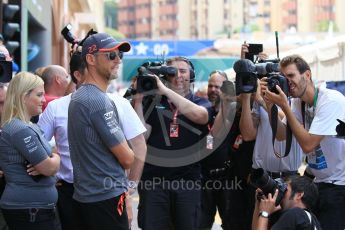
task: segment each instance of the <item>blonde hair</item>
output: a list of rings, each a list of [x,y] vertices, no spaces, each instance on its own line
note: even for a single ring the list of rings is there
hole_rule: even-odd
[[[28,72],[20,72],[13,77],[9,84],[4,105],[3,112],[1,119],[1,126],[9,122],[14,118],[17,118],[25,122],[29,122],[26,117],[26,109],[24,103],[24,97],[30,94],[32,90],[40,86],[44,85],[43,80],[38,76]]]

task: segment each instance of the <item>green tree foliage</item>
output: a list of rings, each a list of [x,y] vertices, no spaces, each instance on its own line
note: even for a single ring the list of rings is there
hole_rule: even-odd
[[[317,33],[318,32],[327,32],[329,28],[330,22],[329,20],[323,20],[319,22],[318,22],[316,26]],[[333,22],[333,31],[336,32],[338,31],[338,29],[337,25]]]
[[[105,23],[106,27],[115,28],[113,29],[117,28],[118,24],[117,17],[118,12],[118,8],[117,3],[113,0],[108,0],[104,1],[104,13]]]
[[[125,36],[117,30],[113,29],[114,28],[105,27],[105,32],[109,34],[113,37],[118,40],[122,40],[125,39]]]
[[[118,12],[118,5],[116,1],[114,0],[107,0],[105,1],[104,2],[104,10],[105,28],[105,32],[109,34],[115,38],[119,40],[121,40],[125,38],[125,36],[117,30],[118,26],[118,22],[117,18]]]

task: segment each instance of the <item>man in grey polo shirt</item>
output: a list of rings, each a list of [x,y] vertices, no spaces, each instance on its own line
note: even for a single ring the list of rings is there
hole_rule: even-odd
[[[70,151],[72,163],[74,171],[74,185],[75,189],[73,198],[77,201],[80,216],[79,220],[85,229],[129,229],[124,200],[127,189],[125,170],[130,167],[134,159],[134,152],[129,148],[119,124],[117,110],[115,105],[106,94],[106,90],[110,80],[117,78],[118,67],[121,62],[122,52],[126,52],[130,50],[130,44],[126,42],[118,42],[109,35],[105,33],[99,33],[90,36],[85,40],[82,50],[82,56],[86,62],[87,70],[86,78],[84,84],[72,96],[69,108],[68,119],[68,140],[70,144]]]

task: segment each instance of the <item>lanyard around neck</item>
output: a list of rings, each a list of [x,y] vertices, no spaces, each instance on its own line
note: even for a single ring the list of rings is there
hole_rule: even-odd
[[[315,90],[314,94],[313,105],[313,111],[315,112],[316,105],[318,97],[318,88],[316,87],[314,87],[314,92]]]

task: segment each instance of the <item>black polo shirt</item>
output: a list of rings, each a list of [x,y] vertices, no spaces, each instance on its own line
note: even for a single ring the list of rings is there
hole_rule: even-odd
[[[156,177],[168,180],[176,180],[180,179],[191,180],[196,180],[200,178],[200,165],[199,161],[204,157],[204,150],[206,145],[207,125],[200,125],[191,121],[185,116],[178,112],[176,115],[176,122],[178,126],[178,137],[170,137],[170,131],[171,125],[176,111],[174,105],[171,104],[165,96],[161,97],[157,96],[155,98],[147,99],[144,105],[144,116],[147,124],[152,125],[152,130],[150,136],[147,141],[147,156],[142,177],[143,180],[150,180]],[[206,99],[191,94],[185,97],[196,104],[208,108],[212,107],[210,102]]]

